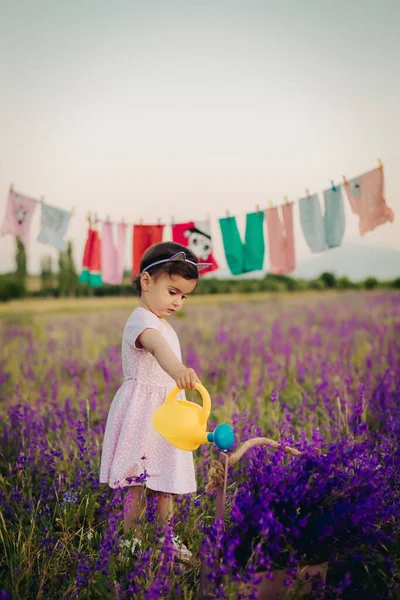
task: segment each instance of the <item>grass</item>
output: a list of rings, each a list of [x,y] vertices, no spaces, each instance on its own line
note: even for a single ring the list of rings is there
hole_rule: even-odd
[[[52,313],[78,313],[90,311],[109,311],[132,308],[132,310],[137,306],[138,300],[135,296],[120,297],[60,298],[32,298],[12,301],[0,305],[0,318],[9,315],[36,315]],[[333,290],[317,291],[310,290],[301,292],[258,292],[249,294],[241,293],[198,295],[192,295],[185,306],[218,305],[226,303],[261,302],[268,300],[273,300],[278,304],[285,304],[299,300],[332,298],[336,296],[342,296],[350,292]]]
[[[214,506],[206,495],[199,494],[198,503],[185,501],[177,507],[177,532],[197,555],[189,573],[164,573],[156,554],[148,561],[130,556],[128,564],[122,563],[115,548],[105,548],[114,539],[113,518],[121,507],[112,505],[109,489],[92,489],[90,477],[97,478],[106,416],[114,394],[122,379],[120,356],[121,332],[128,314],[137,304],[135,296],[94,298],[30,299],[0,306],[2,339],[0,361],[1,392],[6,401],[0,404],[0,420],[3,428],[0,467],[0,488],[6,509],[0,519],[0,597],[2,588],[11,589],[16,600],[30,598],[96,600],[129,597],[118,593],[118,584],[131,573],[138,585],[146,589],[155,582],[170,578],[181,583],[183,600],[193,600],[198,597],[199,565],[198,553],[203,541],[202,527],[213,520]],[[388,360],[389,351],[382,341],[393,342],[397,315],[388,300],[377,307],[369,304],[377,293],[318,292],[266,293],[194,296],[189,299],[180,319],[175,321],[185,354],[190,351],[192,361],[199,363],[199,373],[213,400],[212,421],[229,422],[236,418],[235,430],[240,441],[253,436],[260,425],[263,435],[279,439],[285,415],[290,413],[297,440],[301,433],[309,435],[313,427],[319,426],[327,441],[333,434],[340,437],[348,431],[348,416],[332,394],[333,404],[322,402],[316,387],[320,382],[322,365],[330,386],[344,386],[346,376],[351,376],[357,385],[363,380],[365,360],[373,358],[373,377],[379,378],[385,367],[379,361]],[[199,487],[206,483],[208,462],[215,455],[211,447],[205,446],[196,451]],[[145,551],[154,550],[154,527],[149,524],[143,530]],[[337,358],[341,337],[351,345],[351,360]],[[280,403],[271,404],[270,398],[272,389],[279,389],[284,412]],[[301,381],[296,360],[305,366],[314,362]],[[65,494],[71,490],[79,497],[77,502],[65,502]],[[109,573],[105,576],[97,562],[106,558]],[[88,426],[82,435],[77,430],[78,419]],[[341,330],[342,325],[355,321],[349,334]],[[288,364],[283,343],[291,347]],[[322,338],[320,343],[310,337],[318,332]],[[83,459],[79,456],[82,442],[85,446]],[[283,326],[271,334],[273,324]],[[132,593],[130,597],[141,599],[145,596]]]

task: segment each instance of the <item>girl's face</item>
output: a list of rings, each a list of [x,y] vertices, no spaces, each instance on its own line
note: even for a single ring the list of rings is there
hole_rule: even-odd
[[[163,274],[155,281],[149,274],[145,272],[142,276],[141,283],[142,292],[141,299],[141,303],[148,308],[160,318],[164,318],[169,316],[181,308],[183,303],[186,298],[195,288],[197,283],[196,279],[187,280],[179,275],[173,275]]]

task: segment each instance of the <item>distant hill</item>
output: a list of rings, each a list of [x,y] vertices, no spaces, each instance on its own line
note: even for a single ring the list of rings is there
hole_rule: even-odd
[[[353,281],[360,281],[365,279],[371,275],[382,281],[400,277],[400,251],[379,246],[367,246],[355,244],[348,244],[337,248],[331,249],[299,264],[299,265],[292,275],[296,278],[311,279],[316,277],[325,271],[333,272],[338,276],[346,276]]]
[[[372,276],[382,281],[400,277],[400,251],[385,247],[359,244],[345,244],[338,248],[331,249],[316,255],[309,259],[300,262],[296,270],[291,274],[294,278],[311,279],[318,277],[324,271],[334,272],[338,277],[346,276],[353,281],[360,281]],[[215,273],[206,274],[206,277],[215,277],[219,279],[229,279],[233,278],[228,268],[222,268]],[[264,277],[268,269],[234,277],[236,279],[258,279]]]

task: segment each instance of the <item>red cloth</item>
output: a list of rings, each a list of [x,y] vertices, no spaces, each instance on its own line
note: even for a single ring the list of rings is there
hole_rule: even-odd
[[[86,242],[84,251],[82,271],[79,280],[81,283],[85,283],[92,286],[97,286],[102,285],[101,266],[101,242],[98,231],[94,230],[90,227],[88,231],[88,236]]]
[[[198,258],[200,263],[210,263],[213,265],[199,272],[201,275],[218,269],[219,267],[212,253],[213,249],[210,228],[208,221],[202,221],[200,222],[191,222],[176,224],[172,226],[172,233],[173,241],[182,245],[190,249]]]
[[[84,254],[83,259],[83,269],[87,268],[90,273],[101,273],[101,244],[99,235],[98,231],[94,230],[90,228],[88,232],[88,237],[85,246]]]
[[[162,242],[163,236],[164,225],[133,225],[133,260],[132,262],[133,266],[132,271],[133,275],[138,275],[140,272],[140,262],[145,251],[152,245]]]

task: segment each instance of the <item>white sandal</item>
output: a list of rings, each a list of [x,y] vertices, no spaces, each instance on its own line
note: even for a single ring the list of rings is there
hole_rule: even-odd
[[[190,561],[192,557],[192,553],[182,541],[178,536],[172,536],[172,543],[174,550],[177,554],[179,559],[185,562]],[[160,538],[160,543],[163,544],[165,540],[165,537]]]

